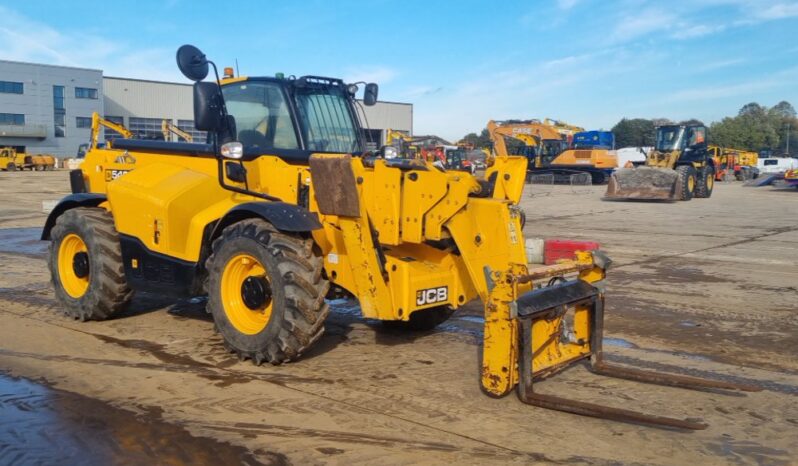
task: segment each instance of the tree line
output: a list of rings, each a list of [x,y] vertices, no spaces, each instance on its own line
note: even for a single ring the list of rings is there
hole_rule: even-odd
[[[776,155],[798,156],[798,120],[795,109],[788,101],[783,101],[770,108],[756,103],[750,103],[743,106],[736,116],[726,117],[709,125],[709,143],[721,146],[757,152],[764,149],[770,150]],[[665,118],[646,119],[642,118],[622,118],[611,130],[614,134],[617,147],[654,146],[655,127],[668,124],[704,124],[700,120],[694,119],[676,122]],[[491,143],[487,129],[483,129],[480,134],[470,133],[463,137],[463,141],[473,144],[478,148],[490,148]]]

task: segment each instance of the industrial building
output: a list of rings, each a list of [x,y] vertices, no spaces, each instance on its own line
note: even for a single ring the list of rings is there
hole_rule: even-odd
[[[28,63],[0,60],[0,147],[11,146],[29,154],[48,153],[64,158],[76,155],[79,145],[89,141],[92,112],[98,112],[108,120],[123,124],[139,138],[163,138],[162,123],[165,119],[193,136],[200,141],[205,136],[194,129],[192,88],[191,84],[177,83],[104,76],[102,70]],[[365,107],[363,126],[369,128],[367,138],[375,147],[385,142],[385,130],[389,128],[411,134],[413,129],[413,104],[382,101],[371,107]],[[114,131],[107,131],[104,137],[110,139],[118,136]]]

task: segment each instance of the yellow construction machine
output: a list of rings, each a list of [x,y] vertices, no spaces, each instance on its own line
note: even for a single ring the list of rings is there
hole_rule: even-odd
[[[386,158],[392,158],[396,157],[410,160],[420,158],[420,151],[417,145],[415,145],[413,137],[396,130],[390,129],[386,129],[386,143],[385,141]]]
[[[174,125],[169,119],[163,119],[162,122],[162,131],[165,141],[171,141],[173,133],[178,139],[189,143],[193,143],[193,136],[188,132],[183,130],[176,125]]]
[[[208,145],[120,138],[109,148],[93,147],[86,156],[79,184],[48,216],[41,239],[50,241],[49,266],[57,299],[66,313],[79,320],[103,320],[114,316],[129,303],[135,290],[189,297],[208,294],[207,306],[226,348],[243,359],[278,364],[296,360],[320,338],[329,309],[325,296],[344,292],[359,300],[362,316],[416,328],[432,328],[460,307],[477,298],[484,302],[484,340],[480,369],[482,389],[497,398],[516,390],[525,403],[580,414],[673,428],[704,429],[702,422],[653,416],[535,393],[532,383],[587,358],[595,372],[647,382],[704,389],[752,389],[728,383],[614,367],[602,361],[604,282],[610,261],[602,252],[577,252],[575,259],[535,269],[527,267],[518,203],[522,193],[527,162],[523,157],[498,156],[482,180],[466,172],[438,170],[431,163],[412,164],[367,151],[356,111],[358,86],[323,77],[230,77],[219,81],[215,66],[196,47],[186,45],[177,50],[177,64],[185,76],[194,81],[195,128],[209,133]],[[377,84],[366,84],[362,103],[373,106],[377,99]],[[212,65],[216,81],[203,81]]]
[[[666,125],[657,128],[655,147],[648,153],[644,166],[619,169],[611,176],[605,198],[609,200],[690,200],[694,197],[699,198],[709,198],[713,190],[715,178],[715,163],[707,147],[707,128],[703,125],[694,124],[690,125]]]
[[[38,171],[51,170],[55,169],[56,161],[54,156],[47,154],[28,155],[22,152],[18,152],[15,147],[4,147],[0,149],[0,170],[9,171],[23,170],[28,169],[32,171]]]
[[[510,155],[504,138],[511,138],[522,142],[524,146],[520,152],[529,159],[528,172],[538,174],[552,174],[557,181],[570,181],[572,175],[585,173],[590,175],[590,181],[595,184],[604,184],[617,165],[617,157],[611,148],[594,146],[586,147],[577,147],[570,144],[568,139],[585,132],[577,132],[582,128],[547,119],[543,122],[536,120],[513,122],[489,121],[487,127],[496,155]]]

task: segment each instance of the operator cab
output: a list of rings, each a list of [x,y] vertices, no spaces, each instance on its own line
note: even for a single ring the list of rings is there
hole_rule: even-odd
[[[706,146],[706,127],[702,125],[665,125],[657,128],[655,149],[660,152],[669,152],[679,150],[693,149],[703,145]]]

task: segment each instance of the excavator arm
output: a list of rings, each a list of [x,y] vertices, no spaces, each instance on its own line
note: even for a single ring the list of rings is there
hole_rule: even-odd
[[[99,141],[99,136],[101,127],[105,127],[121,134],[124,138],[129,139],[133,137],[133,133],[124,126],[105,119],[101,117],[98,112],[94,112],[92,116],[91,139],[91,149],[96,149]]]
[[[183,130],[176,125],[172,124],[170,120],[164,119],[162,122],[162,132],[166,141],[170,140],[170,135],[174,134],[181,138],[185,141],[190,143],[193,142],[193,136],[189,133]]]
[[[542,140],[551,139],[562,139],[561,133],[553,126],[534,120],[523,123],[511,123],[509,124],[490,120],[487,127],[490,138],[494,145],[494,153],[496,157],[509,156],[504,138],[509,137],[523,142],[526,146],[534,146],[539,145]]]

